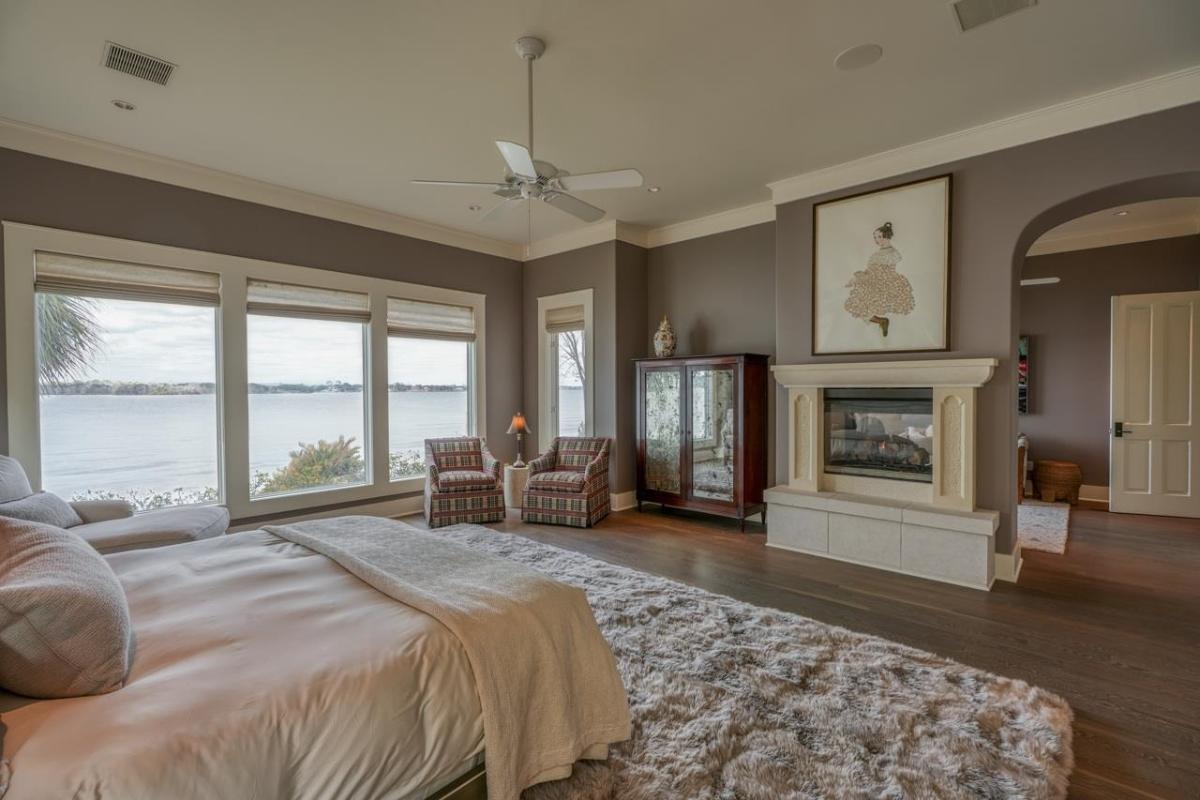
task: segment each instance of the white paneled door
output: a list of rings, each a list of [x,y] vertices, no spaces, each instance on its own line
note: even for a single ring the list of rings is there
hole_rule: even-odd
[[[1200,518],[1200,482],[1197,477],[1197,459],[1200,454],[1200,427],[1197,423],[1198,355],[1200,351],[1200,292],[1168,293],[1114,296],[1112,303],[1111,382],[1110,511]]]

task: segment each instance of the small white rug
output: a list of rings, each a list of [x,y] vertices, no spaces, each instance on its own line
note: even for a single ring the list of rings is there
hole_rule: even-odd
[[[1026,498],[1018,507],[1018,539],[1022,548],[1060,554],[1065,553],[1068,536],[1070,505],[1065,503],[1047,503]]]

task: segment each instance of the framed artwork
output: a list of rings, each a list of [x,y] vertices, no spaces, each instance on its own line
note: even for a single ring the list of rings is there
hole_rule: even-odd
[[[1028,336],[1020,336],[1018,340],[1017,379],[1017,392],[1018,414],[1025,415],[1030,414],[1030,386],[1029,382],[1030,376],[1030,340]]]
[[[813,213],[813,354],[854,354],[948,350],[951,204],[951,175],[945,175],[816,204]]]

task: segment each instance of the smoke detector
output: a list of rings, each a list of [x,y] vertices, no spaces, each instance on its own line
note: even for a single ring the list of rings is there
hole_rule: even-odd
[[[106,43],[102,62],[105,67],[161,85],[167,85],[177,65],[164,60],[116,43],[109,41]]]
[[[952,5],[960,29],[965,32],[979,26],[1024,9],[1031,8],[1037,4],[1037,0],[956,0]]]

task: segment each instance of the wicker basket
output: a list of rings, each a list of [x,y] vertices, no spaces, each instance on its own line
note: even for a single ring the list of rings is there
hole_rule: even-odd
[[[1038,493],[1042,501],[1049,502],[1065,499],[1073,506],[1077,503],[1082,478],[1079,466],[1075,463],[1051,460],[1038,460],[1035,465],[1035,482]]]

